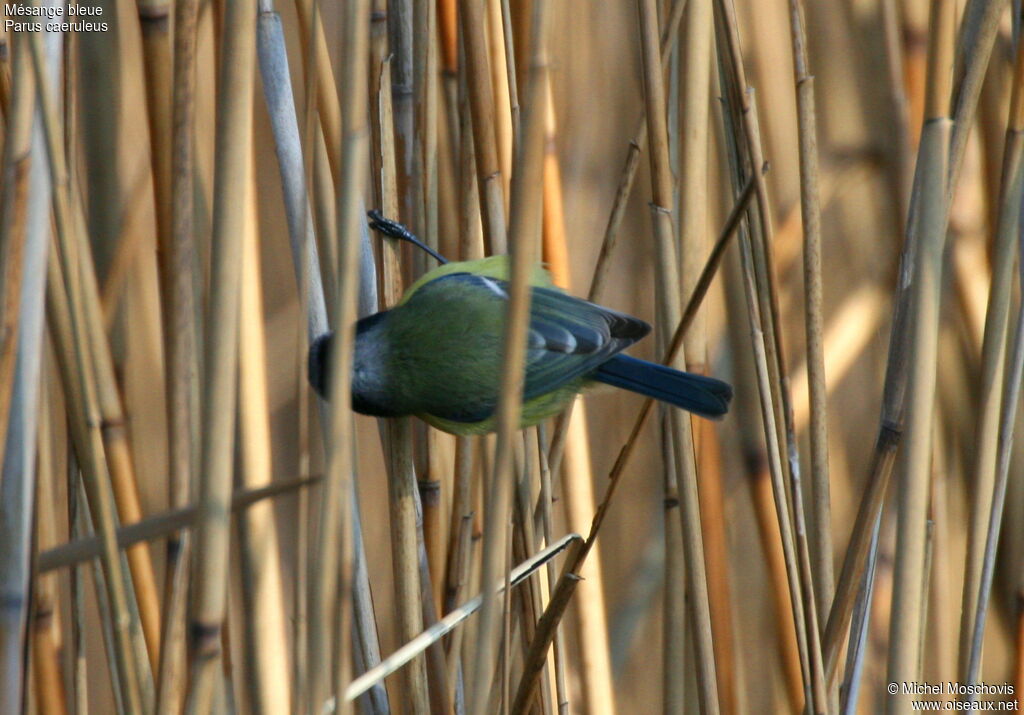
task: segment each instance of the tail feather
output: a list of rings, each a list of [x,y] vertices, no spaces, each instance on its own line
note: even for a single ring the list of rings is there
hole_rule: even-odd
[[[717,379],[678,370],[620,354],[601,365],[591,377],[597,381],[642,394],[710,419],[720,419],[727,413],[733,390],[729,384]]]

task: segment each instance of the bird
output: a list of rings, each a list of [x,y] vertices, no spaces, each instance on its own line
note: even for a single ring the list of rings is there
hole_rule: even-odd
[[[502,365],[503,326],[509,298],[509,257],[501,255],[474,260],[441,264],[412,284],[394,307],[357,320],[351,378],[352,409],[358,413],[380,417],[417,416],[438,429],[457,435],[485,434],[496,429]],[[721,379],[685,372],[627,355],[621,352],[649,334],[651,327],[646,321],[568,294],[555,287],[548,274],[539,264],[530,279],[531,288],[521,426],[532,426],[562,411],[580,391],[604,384],[645,395],[706,418],[721,419],[727,412],[733,388]],[[326,400],[334,334],[328,331],[314,340],[309,349],[308,375],[313,388]]]

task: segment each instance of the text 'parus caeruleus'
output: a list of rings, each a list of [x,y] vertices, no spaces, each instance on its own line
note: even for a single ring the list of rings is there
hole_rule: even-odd
[[[396,306],[357,321],[352,378],[352,408],[359,413],[384,417],[417,415],[435,427],[454,434],[480,434],[494,430],[500,385],[503,328],[508,300],[506,255],[442,265],[426,274],[411,286]],[[640,360],[619,353],[648,334],[651,326],[641,320],[563,293],[552,286],[547,273],[539,267],[533,275],[521,426],[531,426],[561,411],[579,391],[600,382],[643,394],[708,418],[719,418],[727,412],[733,389],[725,382]],[[319,394],[326,396],[333,333],[317,337],[309,352],[309,379]]]

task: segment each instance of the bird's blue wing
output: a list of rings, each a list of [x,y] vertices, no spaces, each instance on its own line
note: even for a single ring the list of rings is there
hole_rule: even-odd
[[[524,396],[528,399],[546,393],[595,370],[614,355],[648,334],[650,327],[646,322],[549,288],[532,288],[529,341]]]
[[[524,390],[524,399],[530,399],[558,388],[573,380],[596,370],[599,365],[649,333],[651,327],[642,320],[574,297],[552,288],[534,287],[531,292],[530,324],[527,339],[527,360]],[[456,273],[443,276],[423,286],[419,292],[452,294],[442,283],[449,281],[458,281],[461,294],[467,291],[473,296],[466,301],[492,301],[504,303],[509,299],[507,282],[500,279],[468,273]],[[480,414],[495,405],[477,405],[473,414]],[[501,330],[499,322],[494,324],[496,330]]]

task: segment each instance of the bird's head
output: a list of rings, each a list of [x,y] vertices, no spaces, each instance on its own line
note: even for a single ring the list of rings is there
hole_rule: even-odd
[[[401,414],[394,409],[395,397],[389,394],[386,364],[387,342],[382,328],[386,312],[380,312],[357,321],[352,370],[351,390],[353,410],[362,414],[385,417]],[[316,338],[310,348],[308,363],[309,382],[323,399],[329,398],[329,378],[333,356],[334,332],[328,332]]]

